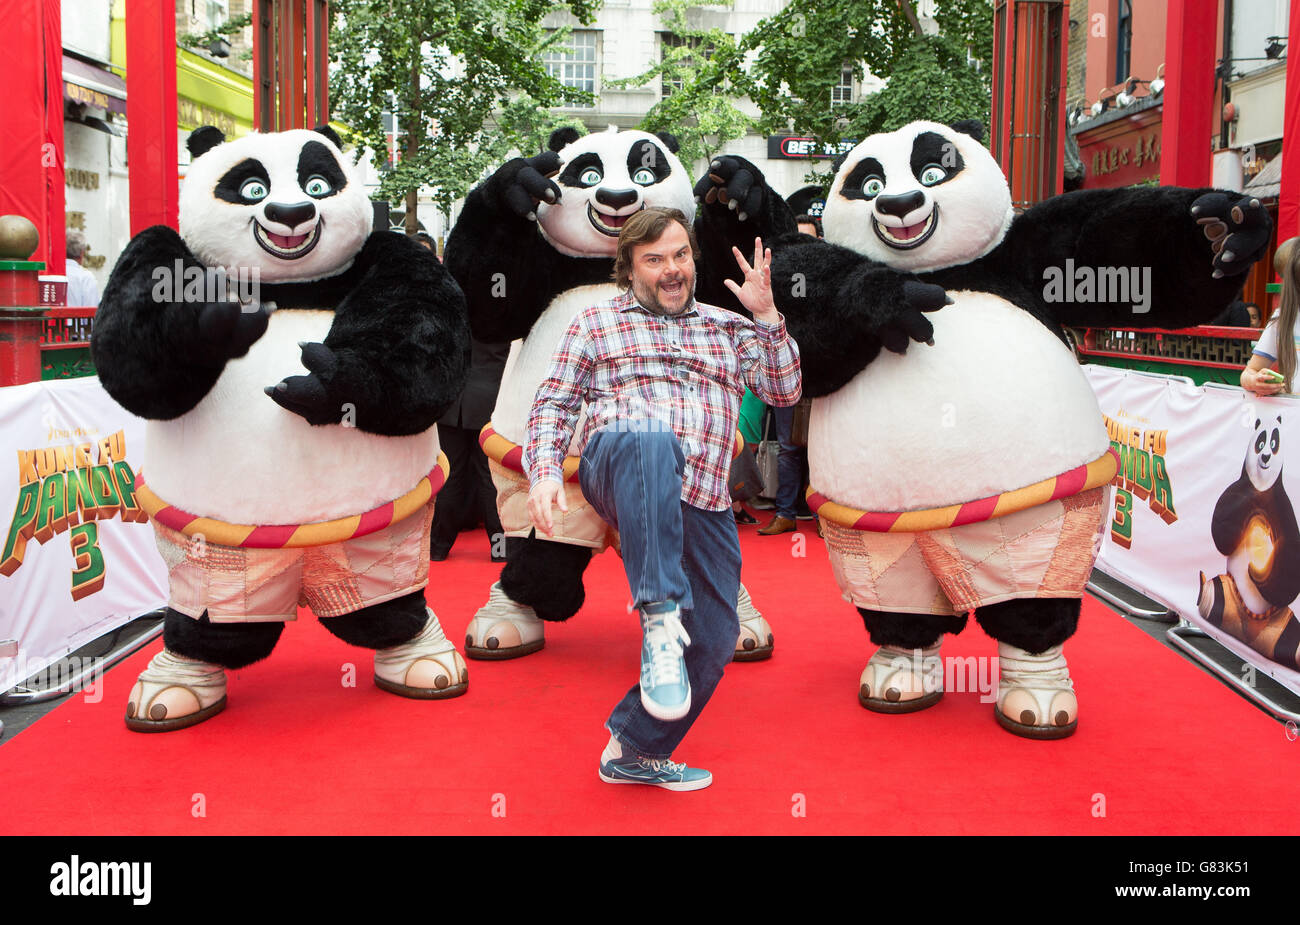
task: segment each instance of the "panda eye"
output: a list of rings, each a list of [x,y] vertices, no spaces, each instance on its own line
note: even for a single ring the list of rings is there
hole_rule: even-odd
[[[656,176],[652,170],[648,168],[639,168],[632,176],[632,180],[639,185],[646,186],[653,184],[656,180]]]
[[[870,175],[864,181],[862,185],[862,191],[867,199],[873,199],[883,191],[885,187],[883,179],[875,175]]]
[[[314,175],[308,179],[304,188],[305,192],[314,197],[320,197],[325,196],[333,192],[333,186],[323,177],[318,175]]]
[[[1256,441],[1255,448],[1255,452],[1259,453],[1263,451],[1267,437],[1267,432],[1261,432]]]
[[[601,171],[593,167],[585,170],[579,175],[579,181],[585,186],[593,186],[599,183],[603,179],[603,175]]]
[[[242,199],[251,202],[258,202],[265,198],[269,195],[269,190],[267,186],[263,181],[256,179],[249,179],[242,184],[239,189],[239,194]]]
[[[1272,453],[1276,454],[1278,451],[1280,443],[1280,435],[1279,430],[1275,429],[1272,431],[1270,444]]]
[[[919,178],[921,183],[926,186],[932,186],[941,182],[947,178],[949,173],[940,166],[935,164],[929,164],[922,171]]]

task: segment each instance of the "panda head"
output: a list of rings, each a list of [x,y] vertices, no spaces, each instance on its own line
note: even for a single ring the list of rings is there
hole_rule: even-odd
[[[562,192],[557,204],[540,203],[536,212],[541,233],[555,249],[572,257],[611,257],[616,253],[618,234],[631,214],[648,207],[676,208],[688,216],[694,215],[695,205],[692,182],[676,154],[677,142],[671,135],[654,135],[639,131],[619,131],[612,125],[607,131],[581,136],[571,129],[556,132],[549,146],[561,156],[561,166],[554,180]]]
[[[1256,419],[1255,423],[1254,434],[1245,459],[1243,470],[1257,491],[1266,491],[1272,487],[1279,477],[1282,468],[1281,445],[1281,417],[1277,416],[1272,421]]]
[[[338,137],[329,128],[262,134],[254,133],[228,142],[216,128],[204,127],[193,132],[187,143],[193,158],[180,195],[179,228],[182,238],[202,263],[211,266],[258,268],[263,282],[307,281],[336,275],[347,268],[372,230],[373,209],[364,187],[352,164],[340,151]]]
[[[965,264],[988,254],[1002,241],[1014,215],[1007,181],[992,156],[967,129],[983,131],[973,123],[959,123],[959,129],[932,122],[918,121],[893,132],[871,135],[849,152],[835,176],[822,216],[824,238],[898,270],[923,271]]]

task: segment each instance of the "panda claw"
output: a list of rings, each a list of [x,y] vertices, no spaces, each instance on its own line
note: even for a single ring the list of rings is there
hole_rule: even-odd
[[[739,221],[743,222],[747,220],[748,216],[746,212],[740,211],[737,216]]]
[[[526,217],[529,221],[536,222],[537,218],[535,211],[531,211],[527,213]]]
[[[1225,274],[1219,269],[1215,269],[1212,274],[1212,278],[1217,279],[1222,278]]]

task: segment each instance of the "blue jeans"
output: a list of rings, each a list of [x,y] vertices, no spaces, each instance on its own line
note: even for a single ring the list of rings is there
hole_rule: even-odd
[[[786,407],[774,407],[773,411],[780,448],[778,459],[778,490],[774,499],[776,516],[794,519],[799,505],[800,494],[804,484],[804,471],[807,449],[795,446],[791,443],[794,406]]]
[[[622,558],[635,605],[670,600],[680,603],[683,624],[691,642],[683,653],[691,688],[691,710],[682,720],[667,722],[651,717],[642,706],[639,683],[632,686],[612,712],[606,726],[613,736],[638,754],[652,758],[669,758],[707,703],[732,658],[740,627],[736,609],[741,560],[736,524],[730,508],[714,513],[681,502],[684,458],[674,434],[661,428],[640,430],[623,420],[619,425],[595,432],[583,448],[579,476],[583,494],[604,520],[619,530]]]

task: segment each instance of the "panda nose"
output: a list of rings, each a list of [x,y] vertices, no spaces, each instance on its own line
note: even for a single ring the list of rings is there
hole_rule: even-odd
[[[636,189],[612,190],[602,187],[596,191],[595,198],[601,204],[616,209],[622,208],[636,202],[639,194]]]
[[[880,195],[875,199],[876,208],[881,212],[901,218],[925,204],[925,196],[921,191],[915,190],[909,193],[893,195]]]
[[[316,214],[316,208],[313,202],[305,201],[294,204],[269,203],[265,208],[264,213],[267,219],[284,225],[292,230],[298,226],[314,218]]]

